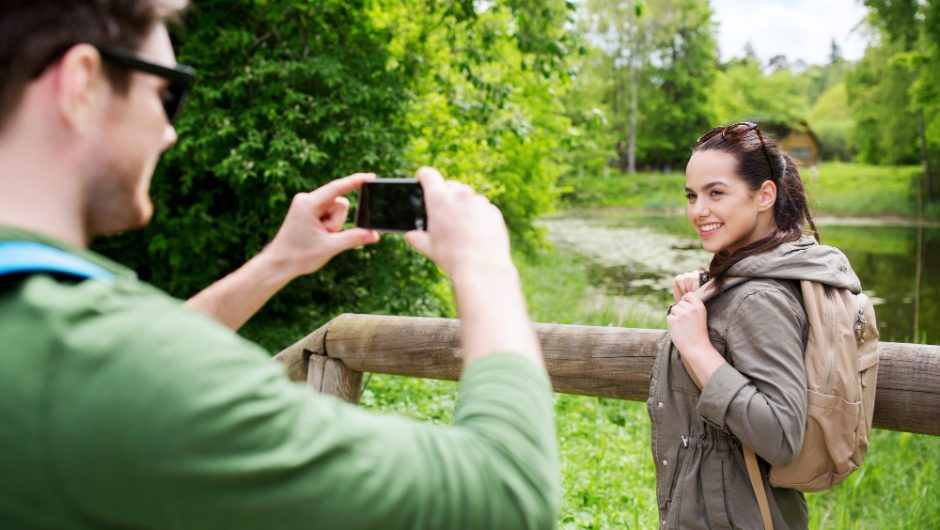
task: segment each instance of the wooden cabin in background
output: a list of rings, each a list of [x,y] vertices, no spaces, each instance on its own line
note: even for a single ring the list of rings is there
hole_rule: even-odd
[[[804,167],[815,167],[820,160],[821,145],[818,138],[813,132],[806,121],[800,120],[790,124],[770,122],[760,122],[761,128],[773,137],[784,150],[800,165]]]

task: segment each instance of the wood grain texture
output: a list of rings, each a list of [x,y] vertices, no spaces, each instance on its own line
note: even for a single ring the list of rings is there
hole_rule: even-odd
[[[462,353],[459,347],[459,321],[448,319],[344,314],[338,317],[278,355],[278,359],[294,367],[288,371],[295,380],[308,379],[308,374],[299,372],[298,367],[307,367],[314,356],[327,357],[353,373],[348,374],[334,366],[333,382],[327,384],[325,375],[317,376],[324,380],[318,388],[343,397],[358,391],[362,371],[451,380],[460,379]],[[664,330],[546,324],[535,324],[555,391],[567,393],[643,401],[647,400],[649,379],[656,355],[665,336]],[[880,361],[874,422],[876,428],[940,435],[940,361],[940,346],[882,342],[879,346]],[[325,374],[329,365],[325,363],[321,372]]]

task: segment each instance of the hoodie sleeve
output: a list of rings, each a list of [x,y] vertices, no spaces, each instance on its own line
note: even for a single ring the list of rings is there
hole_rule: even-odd
[[[697,411],[706,421],[728,430],[772,465],[787,465],[801,449],[806,419],[806,383],[804,361],[806,318],[799,301],[792,294],[776,288],[767,288],[748,293],[731,311],[726,338],[726,349],[730,363],[720,367],[707,382],[697,405]]]

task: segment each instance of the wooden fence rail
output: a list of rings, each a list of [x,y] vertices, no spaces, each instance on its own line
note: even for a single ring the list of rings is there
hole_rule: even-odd
[[[461,371],[458,320],[447,319],[345,314],[337,317],[275,357],[286,364],[291,379],[307,381],[315,390],[339,396],[349,402],[358,402],[363,371],[457,381]],[[648,393],[649,376],[665,331],[658,330],[548,324],[535,324],[554,388],[557,392],[645,401]],[[940,346],[882,342],[879,346],[880,363],[874,420],[874,427],[940,436]]]

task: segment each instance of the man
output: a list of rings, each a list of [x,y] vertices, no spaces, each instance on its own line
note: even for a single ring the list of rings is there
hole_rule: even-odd
[[[505,225],[498,210],[466,186],[444,180],[430,167],[419,171],[431,222],[429,231],[408,233],[407,240],[452,277],[461,318],[465,368],[453,426],[437,426],[367,412],[288,381],[282,368],[257,347],[232,333],[291,278],[316,271],[341,250],[377,241],[376,233],[360,229],[341,230],[349,205],[343,197],[372,175],[356,174],[295,197],[280,231],[262,253],[188,302],[187,306],[136,280],[132,272],[84,248],[94,236],[144,226],[152,216],[148,185],[159,154],[177,140],[172,123],[190,73],[176,64],[164,22],[184,7],[185,0],[23,0],[6,3],[0,22],[0,258],[0,527],[5,528],[497,528],[552,528],[560,492],[550,387],[510,257]],[[25,248],[42,264],[15,264],[16,250]]]

